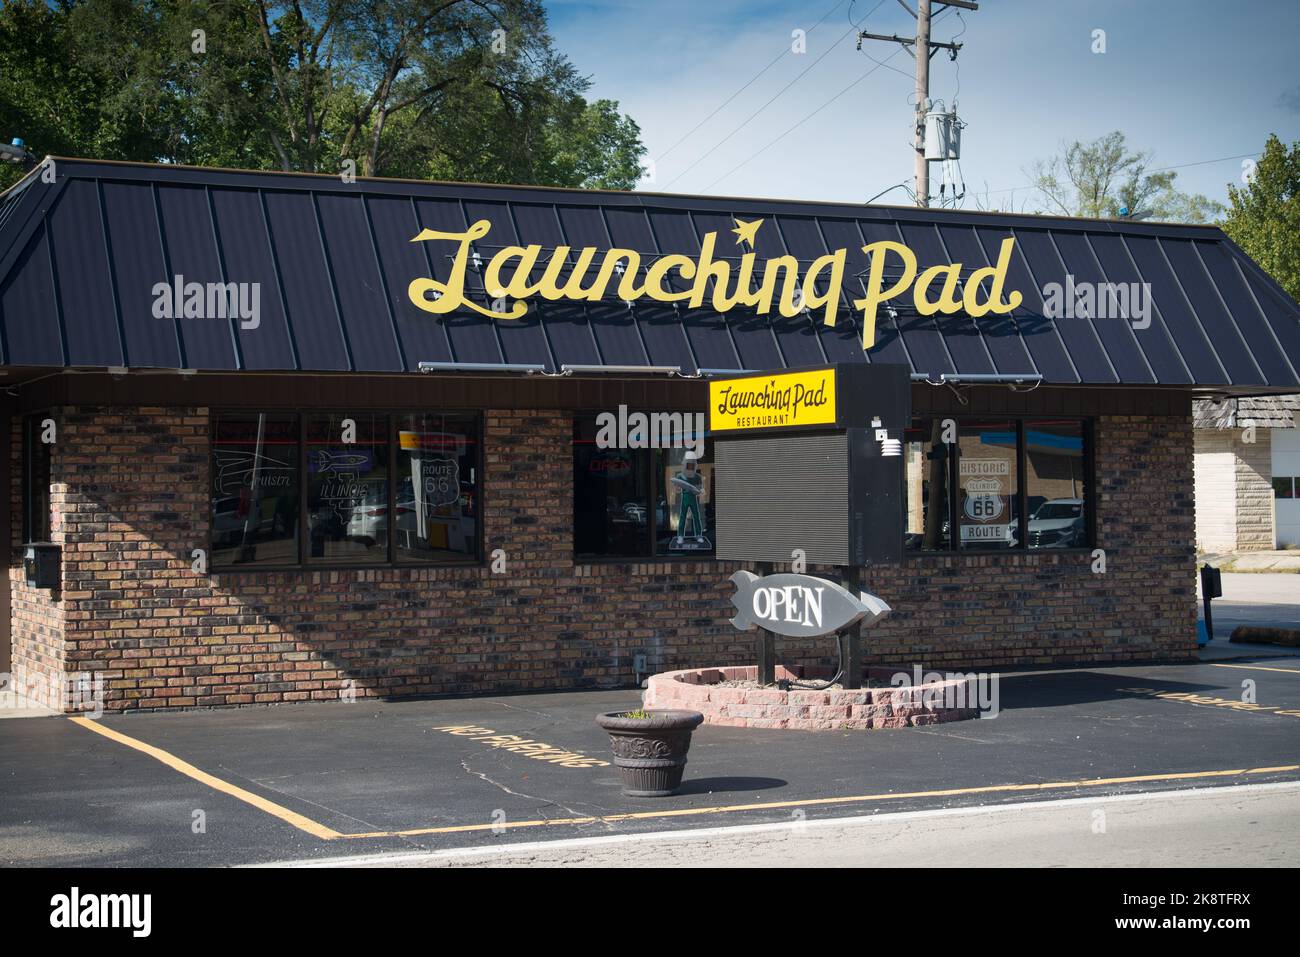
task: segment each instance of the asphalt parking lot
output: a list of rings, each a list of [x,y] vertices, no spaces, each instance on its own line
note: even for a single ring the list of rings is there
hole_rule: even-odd
[[[313,704],[270,708],[108,717],[96,722],[57,717],[0,721],[0,863],[7,865],[184,866],[244,864],[418,849],[465,847],[676,828],[704,827],[1271,781],[1300,780],[1300,657],[1192,664],[1002,674],[997,717],[937,726],[867,732],[798,732],[704,727],[696,732],[682,794],[664,799],[624,798],[595,714],[638,704],[634,690],[446,700]],[[570,755],[559,762],[505,749],[510,734]],[[1255,706],[1242,705],[1243,682],[1253,682]]]

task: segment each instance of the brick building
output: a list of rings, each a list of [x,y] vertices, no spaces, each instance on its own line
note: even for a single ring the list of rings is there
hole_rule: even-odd
[[[906,363],[912,370],[912,420],[904,437],[905,561],[868,570],[867,585],[896,609],[867,641],[867,663],[974,668],[1189,657],[1195,642],[1192,398],[1296,392],[1300,309],[1216,228],[793,202],[367,180],[66,160],[39,168],[0,199],[0,363],[4,370],[11,562],[0,614],[0,669],[39,703],[74,711],[85,688],[111,710],[616,686],[671,668],[752,662],[753,639],[729,626],[732,563],[713,560],[710,540],[684,543],[670,478],[699,441],[706,533],[712,530],[711,445],[685,425],[660,449],[601,444],[596,428],[602,412],[703,412],[710,374],[852,362]],[[909,296],[881,306],[873,339],[854,303],[869,281],[868,245],[888,240],[912,250],[920,269],[958,263],[956,289],[992,267],[1007,236],[1016,240],[1004,277],[1022,301],[1008,316],[924,315]],[[841,303],[833,327],[803,304],[787,313],[691,302],[687,259],[702,267],[705,247],[738,272],[748,250],[804,273],[807,296]],[[1149,284],[1148,316],[1052,318],[1046,286],[1069,281]],[[581,267],[611,261],[606,287],[585,298],[532,295],[526,314],[507,318],[521,288],[548,268],[562,278]],[[782,643],[783,661],[824,661],[834,652],[827,641]],[[843,249],[841,290],[806,276]],[[503,261],[527,262],[531,245],[545,250],[507,283]],[[42,580],[29,543],[52,563],[54,580]],[[762,218],[749,247],[731,233]],[[639,295],[658,265],[659,297]]]

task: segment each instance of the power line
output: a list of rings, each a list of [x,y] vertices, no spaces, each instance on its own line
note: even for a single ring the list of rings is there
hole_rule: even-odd
[[[883,60],[877,62],[872,57],[874,65],[847,86],[833,96],[740,163],[713,181],[704,188],[706,191],[744,167],[847,93],[884,65],[901,51],[901,46]],[[934,20],[941,18],[950,8],[945,8]]]
[[[717,107],[654,159],[656,164],[661,161],[678,146],[697,131],[737,97],[747,89],[786,55],[791,51],[788,45],[773,59],[748,81],[733,93]],[[839,0],[808,30],[809,34],[819,26],[844,3],[844,0]]]
[[[666,184],[664,188],[670,187],[711,155],[754,119],[764,110],[820,63],[838,44],[855,31],[855,27],[852,26],[842,34],[812,63],[765,102],[742,122],[706,152]],[[880,0],[867,15],[867,18],[886,1]]]
[[[730,176],[765,152],[778,142],[783,139],[862,82],[869,76],[881,67],[885,62],[898,54],[902,48],[889,55],[884,61],[880,61],[816,109],[797,122],[757,151],[705,187],[705,192],[715,185]]]
[[[1248,158],[1254,158],[1261,155],[1261,151],[1180,164],[1147,170],[1143,172],[1148,173],[1154,173],[1177,170],[1192,167]],[[1037,189],[1037,184],[1029,183],[1014,187],[1010,187],[982,191],[986,196],[995,193],[1013,192],[1024,189]]]

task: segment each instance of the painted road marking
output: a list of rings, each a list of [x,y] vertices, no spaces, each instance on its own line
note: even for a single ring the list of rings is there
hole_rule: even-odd
[[[1245,665],[1221,664],[1215,663],[1213,667],[1242,669],[1249,670],[1259,670],[1300,674],[1300,669],[1296,669],[1269,667],[1258,665]]]
[[[1262,705],[1244,700],[1197,694],[1190,692],[1161,691],[1151,688],[1136,687],[1116,689],[1122,693],[1190,704],[1196,706],[1224,708],[1234,712],[1242,712],[1267,714],[1300,718],[1300,709],[1282,708],[1278,706]]]
[[[577,752],[568,751],[548,744],[516,735],[500,734],[493,730],[475,725],[442,725],[432,729],[453,735],[465,737],[469,740],[482,743],[530,758],[570,768],[608,767],[610,762]]]
[[[332,840],[345,836],[334,830],[258,795],[216,777],[163,750],[109,728],[91,719],[75,717],[68,720],[87,729],[147,755],[181,773],[220,792],[227,794],[286,822],[312,835],[325,840]]]
[[[1009,784],[936,790],[844,796],[732,805],[697,807],[580,817],[498,822],[358,833],[341,833],[246,790],[217,778],[162,750],[85,718],[70,718],[74,723],[148,755],[179,772],[255,807],[323,840],[352,839],[374,839],[501,830],[531,827],[561,826],[711,815],[763,810],[774,810],[925,798],[1042,791],[1140,783],[1193,780],[1300,771],[1300,764],[1266,767],[1184,772],[1023,784]]]

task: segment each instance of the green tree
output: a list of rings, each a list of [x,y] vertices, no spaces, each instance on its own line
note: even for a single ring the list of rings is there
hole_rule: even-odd
[[[634,187],[644,152],[637,125],[610,101],[587,102],[588,81],[553,45],[542,4],[534,0],[158,0],[7,0],[0,12],[0,136],[22,136],[36,153],[334,173],[351,159],[359,174],[621,188]],[[2,183],[11,183],[21,172],[10,167]]]
[[[1124,133],[1116,130],[1089,143],[1077,141],[1063,145],[1060,153],[1054,157],[1037,160],[1026,172],[1042,199],[1042,211],[1092,218],[1129,218],[1198,223],[1211,221],[1223,212],[1223,206],[1202,195],[1183,193],[1175,187],[1176,173],[1169,170],[1150,170],[1153,153],[1129,151]]]
[[[1300,142],[1293,143],[1289,151],[1276,135],[1269,135],[1264,152],[1244,186],[1228,185],[1229,207],[1222,225],[1225,232],[1236,242],[1295,299],[1300,301]]]
[[[41,0],[6,0],[0,11],[0,134],[7,140],[18,136],[40,154],[94,156],[107,159],[157,158],[169,152],[163,85],[145,78],[142,51],[159,48],[162,44],[156,12],[143,3],[115,0],[86,4],[64,0],[52,6]],[[25,171],[7,164],[0,172],[0,185],[9,186]]]

